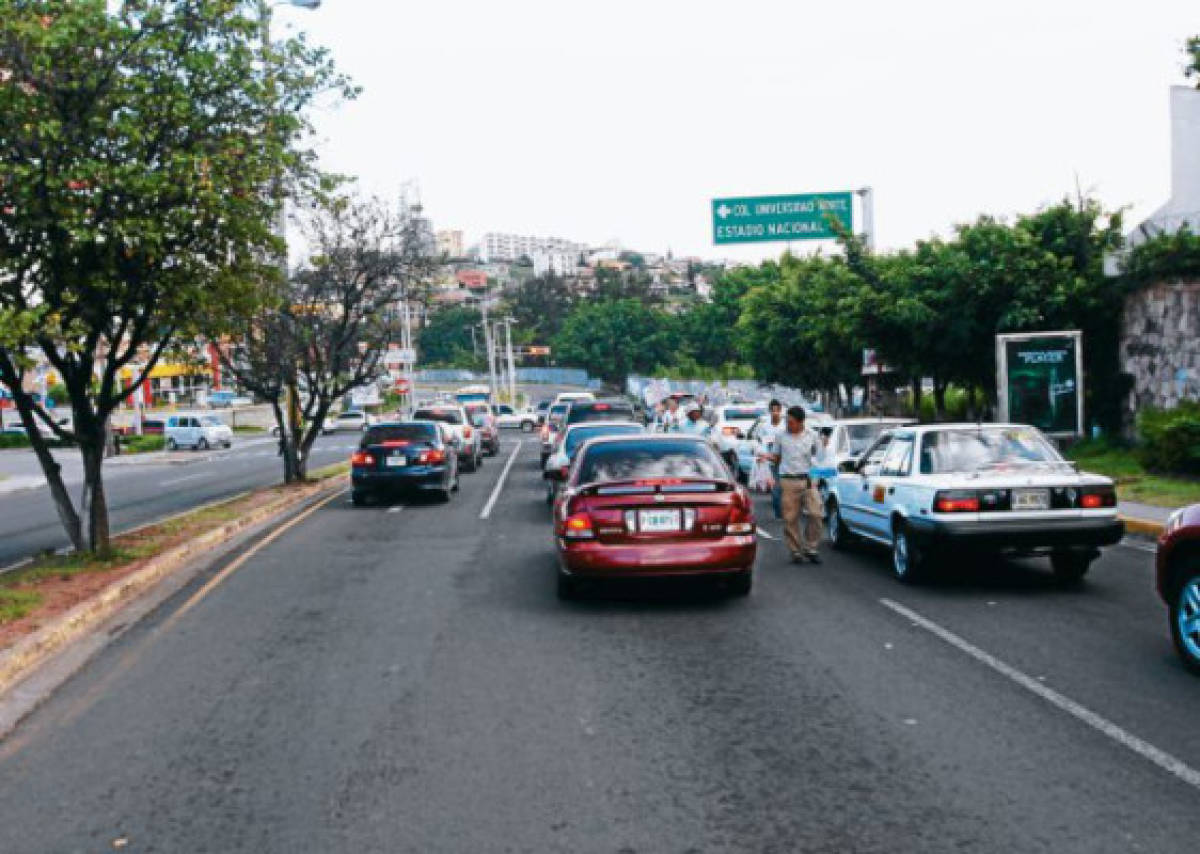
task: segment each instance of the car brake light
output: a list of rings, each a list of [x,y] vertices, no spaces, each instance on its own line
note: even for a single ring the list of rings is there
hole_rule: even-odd
[[[724,426],[722,431],[724,435],[729,436],[738,436],[739,432],[737,428],[730,425]]]
[[[756,528],[755,521],[753,517],[752,506],[748,496],[740,489],[734,495],[729,517],[726,526],[726,533],[740,535],[755,533]]]
[[[1097,509],[1116,506],[1116,495],[1114,490],[1108,489],[1086,492],[1081,496],[1080,505],[1083,509]]]
[[[351,458],[351,462],[352,466],[360,467],[365,466],[370,466],[374,465],[375,461],[374,457],[370,454],[365,452],[360,451],[354,453]]]
[[[595,538],[591,519],[587,513],[578,513],[568,516],[563,523],[563,536],[568,539],[588,539]]]
[[[935,511],[940,513],[979,512],[980,508],[980,499],[976,493],[963,491],[939,492],[935,497],[934,506]]]
[[[472,437],[472,428],[467,425],[464,429],[464,438],[469,439]]]
[[[410,443],[404,440],[389,440],[381,443],[382,447],[390,448],[401,447],[407,447]]]
[[[419,458],[420,462],[428,464],[443,463],[445,460],[445,452],[441,450],[431,450],[422,453]]]
[[[567,479],[569,472],[569,465],[565,465],[561,467],[560,472],[561,476],[564,481]]]

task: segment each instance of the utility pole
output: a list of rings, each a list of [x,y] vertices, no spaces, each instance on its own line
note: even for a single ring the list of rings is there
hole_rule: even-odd
[[[506,336],[507,357],[509,377],[509,402],[515,410],[517,405],[516,394],[516,385],[514,355],[512,344],[511,327],[515,320],[511,317],[506,317],[504,321]]]
[[[862,226],[865,248],[870,252],[874,252],[875,240],[874,215],[873,208],[873,189],[868,186],[855,191],[861,200],[862,218]]]
[[[482,313],[485,343],[485,347],[487,352],[491,394],[498,392],[495,355],[491,325],[488,319],[488,294],[485,289],[482,305]]]

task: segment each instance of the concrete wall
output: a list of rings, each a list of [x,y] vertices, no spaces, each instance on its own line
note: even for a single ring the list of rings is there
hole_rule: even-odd
[[[1142,289],[1127,298],[1123,311],[1120,353],[1123,370],[1132,376],[1134,381],[1127,406],[1129,425],[1138,410],[1148,406],[1171,407],[1186,399],[1200,400],[1200,282],[1180,284],[1159,284]]]

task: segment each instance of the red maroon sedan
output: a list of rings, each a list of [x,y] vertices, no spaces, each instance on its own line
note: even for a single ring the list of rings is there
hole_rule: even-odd
[[[559,559],[558,594],[566,600],[575,596],[581,582],[626,578],[710,577],[723,582],[730,594],[744,596],[751,591],[757,538],[751,498],[710,445],[698,436],[608,436],[588,441],[576,455],[554,509],[555,533]]]
[[[1200,673],[1200,503],[1181,509],[1172,514],[1158,543],[1156,562],[1156,575],[1158,592],[1168,606],[1171,637],[1186,667],[1193,672]]]

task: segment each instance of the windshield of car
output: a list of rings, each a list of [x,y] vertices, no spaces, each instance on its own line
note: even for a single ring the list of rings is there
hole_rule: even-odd
[[[566,423],[573,424],[590,421],[633,419],[633,410],[631,405],[621,402],[589,402],[587,403],[576,403],[572,405],[566,416]]]
[[[765,415],[767,410],[760,408],[732,407],[725,407],[723,415],[724,420],[755,420]]]
[[[202,416],[201,420],[205,425],[223,426],[221,419],[215,416]]]
[[[625,440],[592,445],[585,450],[578,477],[579,483],[591,483],[666,478],[724,480],[729,476],[721,460],[707,443],[697,441]]]
[[[921,473],[972,472],[993,469],[1059,466],[1066,464],[1056,450],[1039,431],[1031,427],[982,427],[974,430],[942,430],[926,433],[922,441],[920,467]]]
[[[364,445],[380,444],[384,442],[403,441],[431,442],[437,440],[437,428],[430,424],[403,423],[379,425],[370,428],[363,440]]]
[[[340,420],[360,420],[364,417],[361,412],[353,411],[340,413],[337,417]]]
[[[854,456],[858,456],[868,449],[883,432],[893,426],[883,423],[866,423],[846,425],[845,430],[849,447],[849,453]]]
[[[415,419],[422,420],[435,421],[455,425],[459,425],[463,424],[463,418],[461,413],[458,409],[440,408],[417,410],[413,416]]]
[[[547,420],[553,423],[559,422],[570,408],[570,403],[564,404],[556,404],[551,407],[547,416]]]
[[[601,425],[593,427],[588,426],[572,428],[565,437],[565,451],[568,457],[572,456],[577,448],[588,440],[603,436],[631,434],[629,435],[644,434],[644,429],[639,425],[631,423],[626,425]]]

